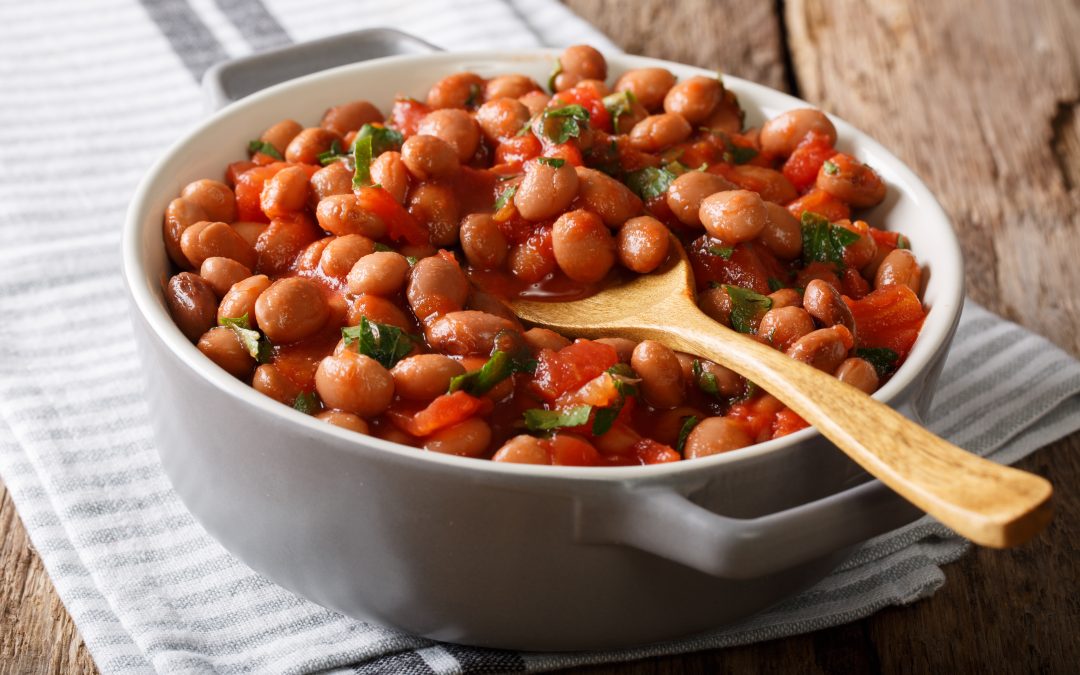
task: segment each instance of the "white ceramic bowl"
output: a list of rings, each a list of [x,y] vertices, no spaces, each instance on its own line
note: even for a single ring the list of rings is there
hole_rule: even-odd
[[[586,468],[510,465],[424,452],[333,427],[266,398],[208,361],[174,326],[163,300],[162,281],[170,272],[161,237],[161,214],[188,181],[221,175],[225,164],[243,157],[247,139],[287,116],[314,125],[325,107],[360,97],[387,108],[397,92],[422,98],[433,81],[466,69],[485,75],[520,71],[544,82],[556,52],[527,52],[445,53],[387,58],[328,70],[269,88],[212,115],[172,146],[145,176],[130,206],[124,237],[124,274],[130,290],[153,422],[163,464],[181,498],[209,531],[242,560],[281,584],[325,606],[437,639],[503,648],[574,649],[627,646],[680,636],[718,626],[759,610],[823,577],[859,541],[912,520],[919,513],[869,477],[812,429],[733,452],[696,460],[642,467]],[[874,225],[903,231],[926,270],[927,321],[907,361],[875,396],[917,417],[928,403],[960,314],[964,286],[959,246],[944,212],[920,180],[887,149],[835,117],[840,147],[872,165],[890,186],[887,201],[865,216]],[[724,84],[740,98],[751,127],[780,112],[807,104],[786,94],[727,76]],[[646,58],[609,55],[611,78],[630,68],[661,65],[683,78],[709,71]]]

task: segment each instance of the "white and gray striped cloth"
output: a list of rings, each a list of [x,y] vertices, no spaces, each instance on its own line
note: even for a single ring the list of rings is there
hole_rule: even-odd
[[[174,494],[159,465],[148,423],[119,266],[121,223],[134,186],[156,155],[201,116],[199,76],[218,60],[332,33],[377,25],[400,27],[444,48],[514,48],[587,42],[614,50],[609,41],[553,0],[389,1],[294,0],[39,0],[0,3],[0,420],[0,471],[49,573],[102,672],[291,673],[341,669],[358,673],[436,673],[534,671],[727,646],[796,634],[861,618],[885,606],[908,603],[933,593],[945,580],[939,565],[961,556],[966,543],[926,520],[869,543],[818,586],[750,620],[689,640],[608,653],[526,654],[474,649],[436,643],[352,620],[292,595],[235,560],[195,522]],[[930,426],[964,447],[1009,463],[1080,427],[1080,364],[1046,341],[969,303],[942,380]]]

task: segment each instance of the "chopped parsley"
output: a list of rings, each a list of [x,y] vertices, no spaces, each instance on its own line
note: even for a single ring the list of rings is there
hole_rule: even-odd
[[[637,388],[633,385],[640,381],[628,365],[619,363],[605,371],[612,377],[616,389],[619,395],[617,400],[614,404],[596,410],[592,430],[593,435],[600,436],[610,430],[625,404],[626,397],[637,395]]]
[[[320,405],[320,401],[315,391],[309,392],[302,392],[294,399],[292,407],[299,412],[310,415],[318,410]]]
[[[601,100],[608,111],[613,121],[617,122],[618,118],[631,112],[632,106],[636,101],[634,94],[628,90],[612,93]]]
[[[910,241],[904,234],[899,234],[897,240],[897,248],[900,249],[908,250],[912,247],[910,245]]]
[[[398,131],[389,127],[377,126],[367,123],[359,130],[354,144],[362,139],[370,137],[371,151],[372,157],[376,157],[387,151],[395,151],[400,149],[404,141],[403,135]]]
[[[823,216],[806,210],[801,216],[802,240],[803,247],[802,254],[804,262],[809,263],[814,261],[834,263],[840,267],[844,266],[843,253],[845,247],[856,242],[861,238],[859,234],[840,226],[832,224]]]
[[[360,324],[356,326],[342,328],[341,332],[346,346],[357,343],[357,351],[376,360],[387,369],[391,368],[413,349],[414,339],[398,327],[370,321],[365,317],[361,317]]]
[[[837,175],[839,172],[839,166],[830,160],[826,160],[823,164],[824,171],[828,175]]]
[[[406,256],[406,259],[410,267],[415,266],[418,261],[418,258],[413,256]]]
[[[590,119],[590,114],[584,107],[578,104],[574,104],[555,108],[549,108],[542,113],[542,126],[544,134],[557,145],[567,142],[571,137],[579,137]]]
[[[738,165],[747,163],[753,160],[758,155],[758,151],[751,147],[738,146],[730,143],[728,149],[723,153],[722,158],[725,162]]]
[[[778,279],[770,276],[767,280],[768,288],[769,286],[770,291],[775,292],[782,289],[786,287],[784,283]]]
[[[676,174],[667,168],[647,167],[626,174],[626,185],[646,202],[666,193],[672,182],[677,178]]]
[[[587,422],[593,407],[589,405],[581,405],[569,409],[565,411],[536,409],[529,409],[524,412],[524,418],[526,426],[529,431],[545,431],[560,428],[581,426]]]
[[[326,166],[342,159],[344,155],[341,151],[340,142],[336,139],[334,139],[331,144],[330,149],[317,155],[317,159],[322,166]]]
[[[451,378],[448,393],[463,390],[472,395],[479,396],[488,392],[499,383],[517,372],[530,372],[535,369],[536,365],[534,361],[513,358],[508,352],[496,350],[479,370],[473,371]]]
[[[263,141],[259,139],[256,139],[249,142],[248,147],[249,154],[253,155],[259,153],[265,154],[275,159],[280,161],[284,159],[281,154],[272,144]]]
[[[367,136],[362,138],[358,136],[353,145],[352,151],[354,166],[354,173],[352,183],[354,189],[364,187],[371,184],[370,166],[372,159],[372,136]]]
[[[480,99],[481,89],[479,85],[474,83],[469,86],[469,95],[465,102],[465,107],[470,108],[474,107]]]
[[[734,251],[733,247],[727,246],[720,246],[714,245],[707,248],[707,252],[711,255],[719,257],[725,260],[729,260],[732,256]]]
[[[495,202],[494,207],[496,211],[499,211],[506,207],[515,194],[519,186],[514,185],[501,192]]]
[[[388,245],[377,241],[374,245],[374,251],[379,252],[393,252],[394,249]]]
[[[752,334],[761,316],[772,307],[772,299],[766,296],[757,293],[749,289],[731,285],[722,285],[731,299],[732,306],[730,318],[732,328],[741,333]]]
[[[855,350],[855,355],[869,362],[875,369],[879,377],[883,378],[891,374],[896,370],[899,359],[898,353],[888,348],[880,347],[872,348],[859,348]]]
[[[689,415],[681,418],[681,424],[676,443],[675,450],[681,454],[684,450],[685,444],[689,435],[693,429],[700,421],[698,417],[693,415]]]
[[[564,71],[560,61],[556,59],[552,70],[549,76],[547,84],[549,90],[552,94],[556,93],[556,78]]]
[[[235,334],[246,351],[259,363],[269,363],[272,356],[272,346],[268,339],[257,330],[251,329],[249,317],[247,313],[237,318],[224,317],[219,320],[219,325],[230,328]]]
[[[557,169],[561,167],[565,164],[565,159],[560,158],[542,157],[538,157],[536,160],[538,163],[546,165],[551,167]]]
[[[720,391],[718,382],[715,374],[705,371],[700,360],[696,359],[692,363],[692,375],[699,389],[704,392],[713,396],[720,396]]]

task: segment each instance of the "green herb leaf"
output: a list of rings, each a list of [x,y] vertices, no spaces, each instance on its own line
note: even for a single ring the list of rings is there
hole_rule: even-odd
[[[910,241],[904,234],[899,234],[897,241],[897,249],[911,250]]]
[[[612,120],[617,123],[618,118],[623,115],[631,112],[632,106],[637,100],[632,91],[627,90],[619,92],[612,93],[601,100],[611,116]]]
[[[248,152],[252,155],[259,153],[265,154],[277,160],[282,161],[283,158],[280,152],[270,143],[256,139],[249,142],[248,148]]]
[[[370,166],[372,159],[372,136],[367,136],[360,139],[359,135],[353,145],[354,174],[352,184],[354,189],[364,187],[371,184]]]
[[[358,132],[355,143],[365,138],[371,138],[371,156],[376,157],[387,151],[395,151],[400,149],[404,141],[404,138],[400,131],[387,127],[377,126],[367,123]]]
[[[292,407],[296,410],[305,414],[312,414],[318,410],[320,405],[320,401],[316,393],[313,391],[311,392],[302,392],[294,399]]]
[[[591,405],[581,405],[569,409],[565,411],[536,409],[529,409],[524,412],[525,425],[529,431],[545,431],[560,428],[581,426],[588,421],[592,409]]]
[[[839,172],[839,167],[835,163],[830,160],[826,160],[823,164],[823,167],[826,174],[831,175],[837,175]]]
[[[593,436],[599,436],[605,434],[610,430],[621,411],[622,402],[615,406],[597,409],[594,418],[592,432]]]
[[[681,418],[682,423],[678,435],[675,450],[681,454],[683,452],[687,438],[693,429],[700,421],[695,415],[689,415]]]
[[[879,377],[883,378],[889,375],[895,371],[897,367],[899,359],[898,353],[888,348],[879,347],[875,348],[859,348],[855,350],[855,355],[867,361],[873,365]]]
[[[727,246],[714,246],[716,245],[707,247],[708,254],[717,256],[728,261],[732,256],[734,251],[733,247]]]
[[[834,263],[840,267],[844,267],[843,252],[845,247],[854,243],[860,239],[860,235],[843,227],[831,224],[824,216],[807,211],[802,214],[801,220],[803,248],[802,255],[804,262],[808,263],[813,261]]]
[[[394,249],[388,245],[377,241],[374,245],[374,251],[379,252],[393,252]]]
[[[341,151],[340,143],[337,139],[333,139],[330,149],[317,155],[317,159],[322,166],[326,166],[337,161],[340,161],[344,156]]]
[[[515,137],[522,137],[531,132],[531,128],[532,120],[528,121],[515,135]]]
[[[758,151],[751,147],[739,146],[729,143],[729,148],[723,153],[722,158],[725,162],[732,164],[745,164],[757,157]]]
[[[731,318],[731,326],[739,332],[750,334],[754,332],[757,323],[761,316],[773,306],[771,298],[757,293],[752,290],[732,285],[723,285],[732,301]]]
[[[768,277],[767,282],[768,286],[771,292],[775,292],[784,288],[785,288],[785,284],[778,279],[772,277]]]
[[[556,94],[556,88],[555,81],[558,75],[559,75],[564,71],[560,61],[556,58],[554,65],[547,82],[548,89],[552,94]]]
[[[366,317],[362,317],[359,326],[343,327],[341,331],[346,347],[357,342],[357,351],[376,360],[387,369],[391,368],[413,349],[413,338],[397,327],[370,321]]]
[[[503,351],[495,351],[484,365],[478,370],[452,377],[449,384],[448,393],[463,390],[472,395],[479,396],[486,393],[515,372],[520,372],[524,367],[517,366],[509,354]]]
[[[514,185],[501,192],[495,202],[494,207],[495,211],[498,211],[504,208],[511,201],[519,186]]]
[[[272,357],[272,344],[257,330],[251,329],[249,317],[247,313],[239,317],[234,318],[224,317],[219,320],[219,325],[232,329],[246,351],[259,363],[269,363]]]
[[[542,114],[542,127],[545,135],[555,143],[560,144],[567,142],[571,137],[578,138],[587,125],[590,118],[589,111],[579,104],[573,104],[560,107],[546,109]]]
[[[720,396],[719,385],[716,376],[712,373],[705,371],[700,360],[696,359],[692,363],[692,375],[699,389],[704,392],[713,396]]]
[[[626,184],[646,202],[666,193],[671,183],[677,178],[676,174],[666,168],[648,167],[628,173],[626,177]]]
[[[465,108],[471,108],[475,106],[480,99],[481,89],[479,85],[474,83],[469,86],[469,95],[465,103]]]
[[[219,325],[233,328],[250,329],[250,322],[249,315],[246,313],[239,317],[224,317],[219,319]]]
[[[565,164],[565,159],[559,158],[542,157],[538,157],[536,160],[538,163],[546,165],[551,167],[557,169],[561,167]]]

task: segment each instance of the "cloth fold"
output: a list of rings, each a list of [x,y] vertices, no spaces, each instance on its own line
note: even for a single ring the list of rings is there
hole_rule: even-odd
[[[964,553],[966,543],[928,518],[868,542],[819,585],[737,625],[688,639],[622,651],[566,654],[522,654],[440,644],[342,616],[290,594],[237,561],[197,524],[176,497],[160,468],[150,431],[119,265],[120,231],[128,200],[139,178],[158,153],[202,113],[198,76],[219,59],[362,27],[395,26],[448,49],[515,48],[587,42],[607,51],[616,47],[554,0],[355,2],[284,0],[41,0],[0,4],[0,75],[6,98],[0,113],[0,376],[0,471],[53,581],[102,672],[293,673],[324,671],[367,673],[441,673],[534,671],[742,644],[810,631],[864,617],[885,606],[909,603],[932,594],[945,581],[940,566]],[[1049,342],[968,302],[928,423],[935,431],[978,453],[1009,463],[1080,427],[1080,364]]]

